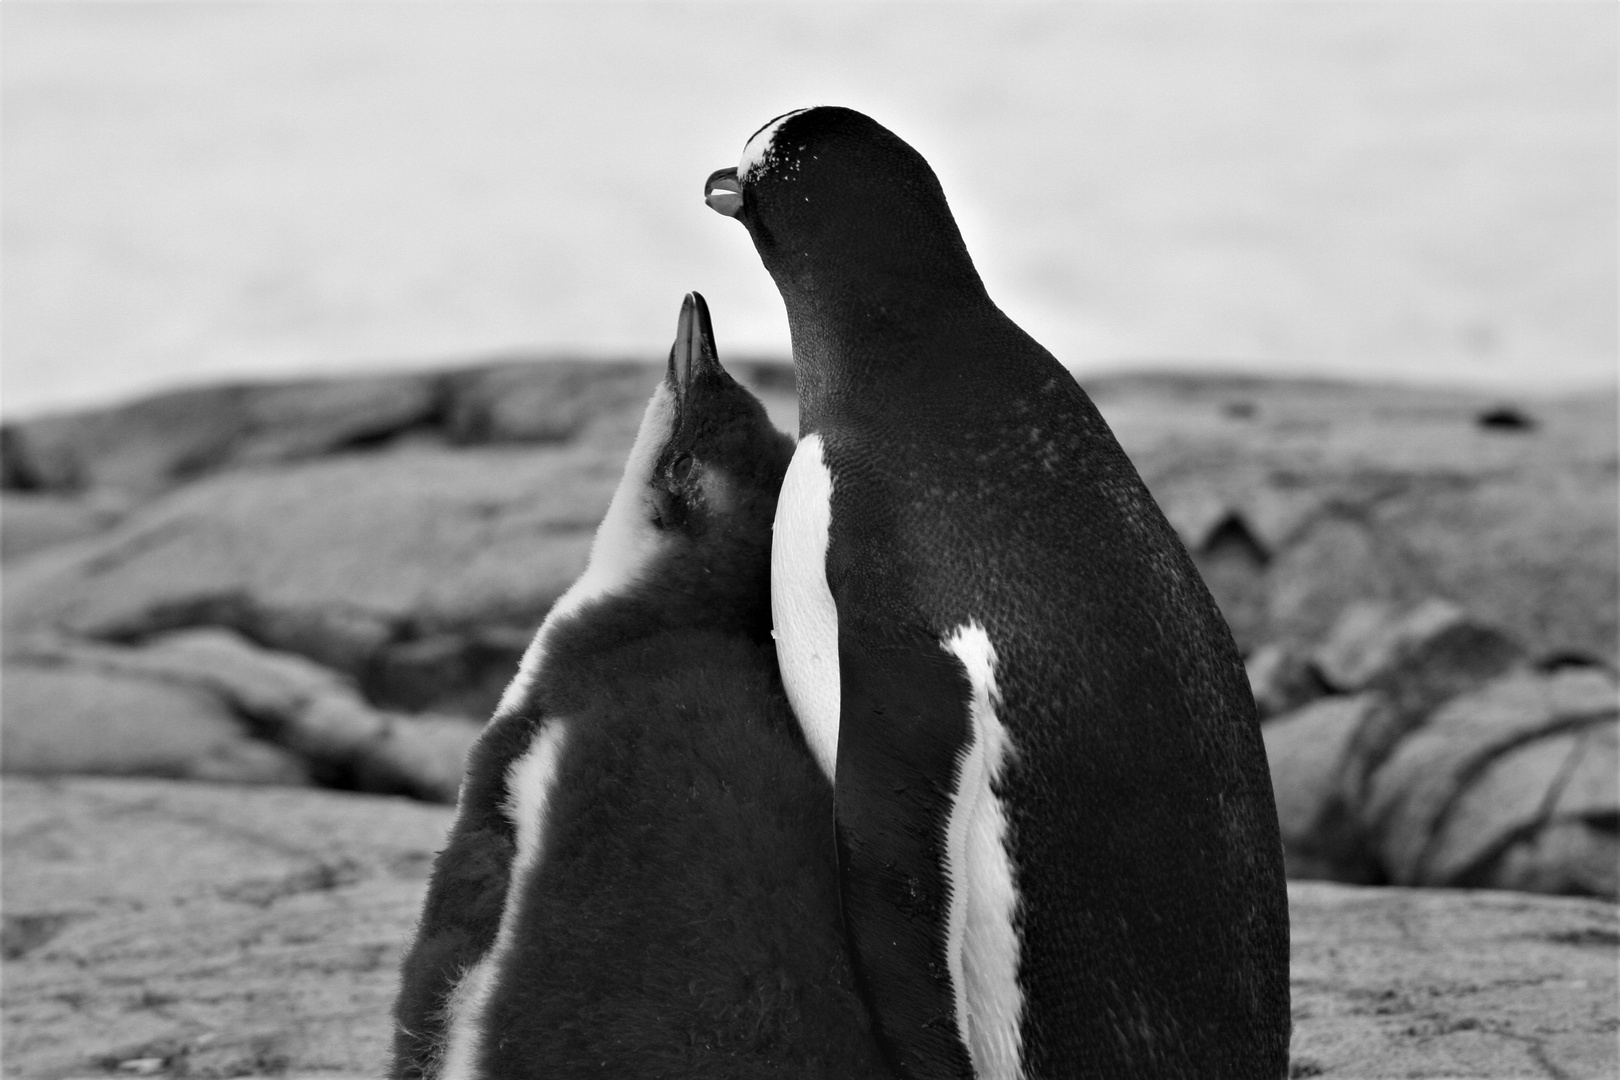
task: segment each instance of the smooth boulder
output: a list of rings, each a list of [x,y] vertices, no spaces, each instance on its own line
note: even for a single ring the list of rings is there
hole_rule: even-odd
[[[9,774],[90,774],[183,778],[243,783],[311,784],[450,802],[456,797],[465,757],[481,726],[458,716],[395,713],[371,707],[345,678],[304,658],[264,650],[225,629],[200,628],[157,635],[135,648],[65,639],[37,639],[14,644],[1,691],[6,714],[0,765]]]

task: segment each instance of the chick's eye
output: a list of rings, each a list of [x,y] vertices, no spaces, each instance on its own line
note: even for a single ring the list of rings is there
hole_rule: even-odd
[[[679,523],[679,505],[671,493],[655,486],[651,492],[652,525],[662,531],[673,527]]]
[[[682,454],[671,465],[671,476],[678,483],[685,483],[693,470],[694,460],[691,454]]]

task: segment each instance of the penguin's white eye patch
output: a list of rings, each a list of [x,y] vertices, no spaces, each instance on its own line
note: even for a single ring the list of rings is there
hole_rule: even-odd
[[[797,109],[778,117],[756,132],[746,145],[737,169],[737,176],[746,183],[752,171],[766,163],[774,154],[774,139],[778,131],[786,121],[809,109]]]

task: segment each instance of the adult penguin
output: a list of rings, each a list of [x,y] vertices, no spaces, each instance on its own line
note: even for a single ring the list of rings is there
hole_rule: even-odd
[[[773,618],[784,685],[817,762],[833,781],[843,913],[857,974],[890,1062],[907,1077],[1283,1077],[1289,1040],[1288,919],[1281,847],[1265,756],[1246,675],[1230,633],[1195,568],[1102,417],[1069,373],[990,301],[932,170],[915,150],[864,114],[825,106],[774,118],[748,141],[739,166],[710,176],[705,201],[744,224],[786,303],[799,391],[801,437],[777,506],[772,562]]]

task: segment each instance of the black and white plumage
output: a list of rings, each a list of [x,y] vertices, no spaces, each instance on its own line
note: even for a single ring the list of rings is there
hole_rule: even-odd
[[[907,1078],[1280,1077],[1286,1073],[1289,1032],[1288,927],[1281,850],[1264,750],[1242,664],[1227,628],[1189,558],[1102,418],[1066,369],[991,303],[933,172],[919,153],[865,115],[826,106],[779,116],[750,139],[739,166],[710,176],[705,199],[746,226],[787,307],[800,397],[801,439],[781,493],[773,558],[773,597],[782,679],[813,753],[834,784],[843,912],[858,978],[886,1055]]]
[[[394,1077],[448,1080],[591,1077],[848,1077],[888,1075],[856,992],[839,928],[829,787],[810,757],[782,695],[770,639],[768,576],[770,525],[793,441],[771,427],[761,404],[719,367],[702,298],[687,297],[667,377],[653,396],[584,574],[548,615],[506,696],[471,754],[451,835],[435,864],[417,936],[404,962],[396,1010]]]

